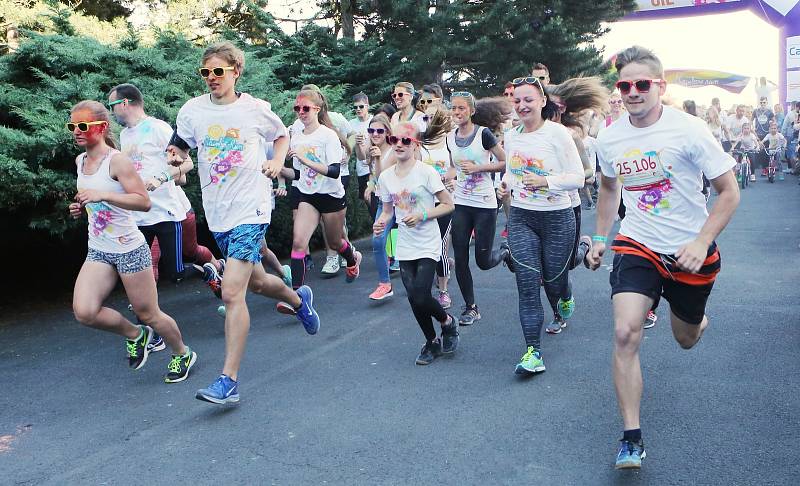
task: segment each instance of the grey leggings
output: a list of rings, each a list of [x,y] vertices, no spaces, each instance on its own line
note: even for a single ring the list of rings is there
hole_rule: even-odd
[[[528,210],[512,207],[508,227],[508,240],[516,268],[516,277],[519,296],[519,310],[520,320],[527,346],[533,346],[540,350],[541,327],[545,318],[540,296],[540,286],[544,286],[546,295],[552,306],[556,305],[559,298],[567,292],[568,280],[568,268],[571,262],[576,228],[575,214],[572,208],[549,211],[540,211]]]

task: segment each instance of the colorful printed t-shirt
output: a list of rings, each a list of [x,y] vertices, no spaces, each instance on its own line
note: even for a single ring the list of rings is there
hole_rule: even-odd
[[[582,187],[584,183],[584,171],[578,150],[568,129],[562,125],[546,120],[540,128],[533,132],[523,133],[520,127],[506,132],[504,142],[506,153],[506,172],[504,179],[511,191],[512,196],[511,205],[522,209],[543,211],[564,209],[572,206],[569,191]],[[547,180],[549,186],[533,190],[527,189],[523,183],[523,176],[528,173],[544,176]]]
[[[438,173],[429,165],[416,161],[414,166],[407,175],[401,178],[396,173],[396,164],[382,172],[379,178],[381,200],[386,204],[393,203],[395,218],[399,226],[399,230],[396,251],[396,258],[401,261],[415,260],[423,258],[429,258],[439,262],[441,254],[441,239],[439,227],[435,220],[427,220],[412,228],[407,227],[401,220],[406,216],[413,213],[420,213],[424,210],[429,213],[435,206],[435,194],[445,189]]]
[[[310,134],[293,130],[290,146],[296,153],[301,154],[312,161],[326,166],[341,164],[343,153],[341,142],[335,131],[325,126],[321,125]],[[345,193],[340,177],[334,178],[321,174],[301,163],[299,159],[295,156],[294,166],[299,168],[300,174],[297,186],[298,190],[305,194],[326,194],[339,198],[343,197]]]
[[[267,144],[286,134],[286,129],[279,117],[271,111],[269,103],[242,93],[234,103],[223,105],[212,104],[209,94],[190,99],[180,110],[176,121],[178,135],[192,147],[198,147],[198,158],[197,163],[202,192],[203,204],[209,228],[212,232],[226,232],[239,225],[246,224],[266,224],[270,222],[271,212],[270,204],[271,182],[262,172]]]
[[[478,165],[485,165],[490,163],[491,154],[490,149],[497,145],[496,139],[488,128],[476,126],[473,133],[462,139],[456,130],[447,135],[447,147],[450,151],[453,165],[456,169],[456,176],[454,196],[454,204],[483,208],[497,208],[497,202],[491,172],[477,172],[467,175],[462,169],[462,165],[467,162],[472,162]],[[460,145],[465,142],[464,146]]]
[[[721,149],[703,120],[665,105],[661,117],[655,124],[645,128],[637,128],[631,125],[627,115],[598,136],[598,156],[603,175],[618,178],[622,186],[622,197],[627,211],[619,232],[639,242],[658,253],[673,254],[680,248],[696,238],[708,216],[705,199],[702,193],[702,174],[712,181],[735,166],[734,160]]]
[[[168,169],[167,155],[165,150],[168,145],[173,132],[171,126],[164,121],[148,116],[140,121],[136,126],[123,128],[120,134],[121,151],[131,159],[137,172],[145,183],[152,178],[157,178]],[[159,186],[156,190],[148,192],[151,202],[151,209],[146,212],[135,211],[134,216],[139,226],[147,226],[166,221],[182,221],[186,215],[178,192],[178,188],[173,181],[169,181]]]

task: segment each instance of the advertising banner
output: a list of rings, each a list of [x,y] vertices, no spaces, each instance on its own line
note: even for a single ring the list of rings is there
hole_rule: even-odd
[[[787,92],[786,101],[789,102],[796,101],[800,101],[800,71],[787,71]]]
[[[668,83],[676,84],[691,88],[697,88],[707,86],[715,86],[730,92],[738,94],[749,84],[750,77],[719,71],[699,69],[682,69],[680,70],[665,70],[665,78]]]
[[[800,68],[800,35],[796,36],[786,38],[786,61],[788,69]]]
[[[638,10],[643,11],[663,10],[675,8],[688,7],[701,7],[711,4],[734,3],[740,2],[738,0],[637,0]],[[788,0],[792,2],[797,0]]]

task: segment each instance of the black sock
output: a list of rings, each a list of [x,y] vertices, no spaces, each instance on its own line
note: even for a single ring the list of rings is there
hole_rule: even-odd
[[[292,287],[295,291],[304,284],[305,268],[305,258],[292,258],[290,265],[292,273]]]
[[[635,443],[639,443],[641,440],[641,428],[636,428],[638,429],[624,430],[623,435],[623,440],[629,441]]]
[[[352,246],[348,241],[342,239],[342,245],[339,251],[339,255],[340,255],[344,258],[346,262],[348,267],[352,267],[355,266],[356,262],[353,251]]]

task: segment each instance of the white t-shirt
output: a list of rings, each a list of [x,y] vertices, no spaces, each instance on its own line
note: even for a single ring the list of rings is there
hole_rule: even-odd
[[[604,176],[618,178],[623,187],[622,196],[627,212],[621,224],[620,233],[636,240],[655,252],[672,255],[681,247],[696,239],[708,216],[705,199],[701,191],[703,187],[702,173],[711,181],[722,175],[735,165],[733,158],[722,150],[703,120],[671,107],[664,105],[662,115],[656,123],[646,128],[634,128],[627,117],[600,134],[598,155]]]
[[[398,239],[396,249],[396,258],[400,261],[415,260],[423,258],[429,258],[438,262],[441,255],[441,237],[438,223],[432,219],[422,222],[412,228],[407,227],[401,220],[406,216],[413,213],[421,213],[423,209],[429,213],[435,206],[435,194],[445,189],[440,177],[436,170],[420,161],[416,161],[414,166],[406,176],[401,178],[396,175],[397,164],[383,171],[379,177],[380,193],[381,200],[385,203],[393,203],[395,218],[399,225]]]
[[[367,130],[372,119],[372,115],[368,116],[367,120],[363,121],[356,117],[349,121],[349,125],[355,134],[362,134],[368,141],[368,135]],[[356,175],[359,177],[367,175],[370,173],[370,168],[367,160],[356,160]]]
[[[447,147],[450,151],[452,163],[456,170],[456,175],[454,197],[454,204],[482,208],[497,208],[497,200],[492,179],[492,174],[488,172],[476,172],[468,175],[462,171],[462,163],[471,162],[481,166],[491,163],[491,152],[484,147],[483,140],[483,131],[489,129],[476,125],[473,134],[462,134],[454,131],[448,134],[446,139]],[[472,137],[468,145],[461,148],[455,140],[463,135],[467,136],[463,138]]]
[[[315,162],[328,166],[342,163],[343,149],[339,138],[335,131],[323,125],[321,125],[310,134],[304,134],[303,130],[293,131],[290,145],[292,150]],[[340,177],[332,178],[318,173],[301,162],[295,156],[294,167],[299,166],[300,175],[297,186],[299,191],[305,194],[327,194],[337,198],[342,198],[346,194]]]
[[[338,132],[346,139],[351,135],[354,131],[351,125],[344,116],[337,112],[328,112],[329,116],[333,125]],[[290,127],[290,135],[296,131],[301,132],[304,128],[304,126],[300,119],[296,119]],[[343,159],[341,163],[340,176],[350,176],[348,160]],[[342,157],[345,157],[346,153],[343,149],[342,153]],[[291,183],[296,186],[296,180]],[[300,169],[300,167],[293,167],[296,169]]]
[[[120,143],[123,153],[131,159],[138,174],[145,182],[166,172],[169,166],[165,149],[169,144],[173,131],[170,125],[163,121],[149,116],[143,119],[134,127],[124,127],[120,134]],[[151,202],[151,210],[146,212],[134,211],[133,214],[138,226],[147,226],[167,221],[177,222],[185,219],[186,214],[178,192],[178,188],[172,180],[161,185],[154,191],[148,192]]]
[[[743,150],[755,150],[758,146],[758,139],[756,135],[751,132],[746,136],[740,134],[737,140],[739,142],[737,148]]]
[[[584,170],[577,148],[568,129],[562,125],[546,120],[538,130],[530,133],[521,133],[519,128],[506,132],[504,143],[506,150],[506,172],[504,179],[512,193],[511,205],[522,209],[543,211],[565,209],[573,206],[568,192],[581,188],[584,184]],[[525,188],[522,182],[525,173],[531,173],[546,177],[549,186],[532,191]]]
[[[774,135],[768,133],[763,139],[762,141],[768,149],[772,149],[783,148],[787,146],[787,142],[785,138],[782,134],[778,133]]]
[[[286,129],[280,118],[271,111],[269,103],[243,92],[233,104],[217,105],[211,102],[210,95],[202,95],[188,101],[179,111],[176,124],[178,135],[192,147],[198,146],[198,170],[201,184],[203,204],[209,228],[212,232],[226,232],[241,224],[266,224],[270,222],[271,214],[270,202],[271,180],[262,173],[267,144],[286,134]]]
[[[735,114],[735,113],[727,117],[725,124],[727,128],[730,133],[731,140],[734,140],[741,136],[742,126],[746,123],[750,123],[749,119],[745,115],[738,119]]]

